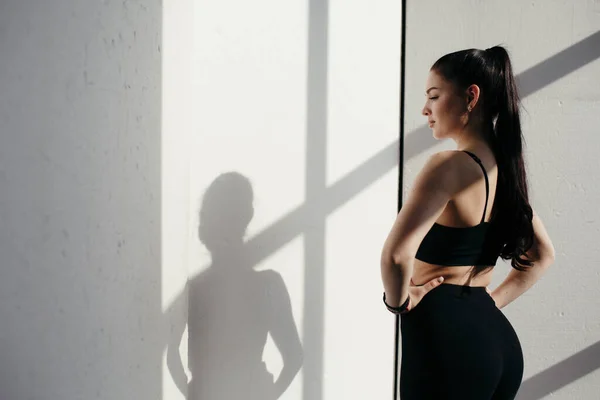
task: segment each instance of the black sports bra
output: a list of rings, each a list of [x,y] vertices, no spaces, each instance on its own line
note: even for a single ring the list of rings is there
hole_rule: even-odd
[[[463,151],[472,157],[480,166],[484,174],[486,191],[486,198],[484,210],[481,221],[478,225],[470,227],[454,227],[446,226],[435,223],[424,238],[417,251],[416,258],[427,263],[448,266],[471,266],[475,265],[488,266],[495,265],[501,249],[495,237],[493,226],[490,222],[484,222],[487,208],[489,193],[489,183],[487,174],[481,160],[474,154],[468,151]]]

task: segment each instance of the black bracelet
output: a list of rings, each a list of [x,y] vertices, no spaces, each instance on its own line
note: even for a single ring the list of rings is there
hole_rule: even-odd
[[[383,301],[387,309],[391,312],[397,314],[402,314],[407,312],[411,309],[409,308],[410,302],[410,294],[405,301],[401,306],[397,307],[393,307],[386,303],[386,295],[384,291],[383,296]]]

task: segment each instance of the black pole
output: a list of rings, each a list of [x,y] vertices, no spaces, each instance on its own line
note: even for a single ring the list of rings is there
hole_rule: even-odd
[[[401,13],[401,49],[400,72],[400,104],[399,137],[399,147],[398,190],[398,197],[397,209],[399,213],[403,203],[403,177],[404,155],[404,124],[405,102],[405,70],[406,48],[406,0],[402,0]],[[396,400],[399,398],[399,387],[400,347],[400,316],[396,315],[395,321],[394,368],[394,392],[393,399]]]

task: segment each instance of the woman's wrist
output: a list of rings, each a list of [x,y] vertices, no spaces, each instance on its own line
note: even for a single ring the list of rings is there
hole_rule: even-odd
[[[395,307],[390,305],[386,302],[386,295],[384,291],[383,296],[383,301],[387,309],[391,312],[397,314],[403,314],[409,312],[411,308],[411,303],[410,294],[408,294],[406,300],[399,307]]]

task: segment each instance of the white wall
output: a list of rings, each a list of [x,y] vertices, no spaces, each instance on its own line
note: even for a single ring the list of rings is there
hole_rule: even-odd
[[[101,1],[93,4],[63,0],[56,2],[13,1],[0,4],[0,114],[2,129],[0,152],[2,278],[0,282],[1,397],[13,399],[62,399],[183,398],[186,370],[205,372],[215,385],[205,387],[213,396],[228,388],[244,388],[244,380],[276,378],[287,364],[293,378],[281,399],[382,396],[392,392],[393,317],[382,308],[378,266],[380,248],[395,213],[398,115],[399,10],[393,1],[368,10],[365,2],[334,4],[225,3],[180,1],[166,4]],[[221,174],[233,170],[248,178],[253,192],[229,174],[208,203],[204,192]],[[201,204],[221,219],[199,225]],[[205,245],[209,242],[227,258],[215,262]],[[233,248],[243,226],[250,221],[242,248]],[[265,398],[266,394],[247,392],[245,398]],[[369,36],[355,26],[358,17]],[[180,337],[191,337],[176,349]]]
[[[193,399],[221,399],[225,398],[266,399],[283,389],[281,399],[382,398],[392,395],[394,317],[383,308],[378,264],[381,247],[395,216],[397,197],[397,153],[399,85],[400,13],[398,2],[381,2],[374,8],[366,1],[340,2],[264,1],[250,3],[241,1],[196,1],[187,11],[192,14],[193,43],[191,48],[168,42],[169,32],[186,31],[190,19],[181,20],[169,11],[182,5],[165,7],[165,50],[170,46],[183,59],[191,50],[193,85],[178,92],[167,84],[181,63],[170,58],[164,60],[165,96],[170,90],[174,97],[164,103],[164,127],[168,130],[179,105],[189,108],[192,115],[188,135],[179,138],[190,145],[185,149],[170,140],[171,150],[164,148],[163,181],[177,193],[164,195],[173,200],[185,192],[183,157],[189,157],[189,189],[187,241],[185,248],[177,245],[177,239],[162,235],[176,260],[176,248],[186,253],[190,285],[178,295],[175,290],[179,277],[176,272],[163,283],[163,307],[169,316],[172,334],[167,351],[164,388],[165,398],[178,398],[177,385]],[[164,208],[163,213],[180,219],[185,211]],[[273,385],[281,374],[294,380]],[[177,225],[167,217],[164,224]],[[193,376],[188,388],[184,381]]]
[[[194,78],[193,69],[194,51],[193,0],[163,1],[162,16],[162,39],[161,50],[162,60],[161,167],[160,172],[161,194],[161,305],[164,317],[161,328],[164,333],[161,349],[162,357],[162,391],[155,394],[157,399],[183,399],[187,393],[187,379],[185,371],[187,364],[187,347],[184,338],[186,334],[185,330],[188,315],[186,283],[188,279],[188,231],[192,217],[190,210],[190,195],[191,191],[190,178],[190,145],[192,136],[196,129],[194,117],[197,112],[194,106],[195,97],[192,88]],[[180,328],[184,330],[179,337],[175,334]]]
[[[161,237],[160,123],[161,107],[161,9],[158,1],[128,2],[58,0],[53,2],[13,0],[0,3],[0,319],[0,398],[13,400],[30,399],[59,400],[90,399],[157,399],[160,393],[162,324],[160,275]]]
[[[531,400],[550,397],[557,399],[595,399],[600,388],[600,329],[598,288],[600,280],[596,263],[600,254],[597,247],[600,191],[597,184],[597,155],[600,145],[597,133],[600,122],[600,96],[598,81],[600,74],[600,9],[598,1],[556,1],[536,2],[504,1],[483,2],[465,1],[444,3],[429,0],[408,2],[407,27],[406,161],[405,192],[409,189],[416,174],[428,156],[437,150],[453,148],[453,142],[435,143],[420,111],[425,101],[425,81],[429,68],[438,57],[453,51],[472,47],[485,49],[497,44],[504,44],[509,51],[519,80],[525,111],[522,116],[532,204],[545,223],[557,251],[556,263],[539,283],[504,310],[519,335],[524,350],[525,364],[524,381],[518,399]],[[492,287],[498,285],[509,270],[510,264],[498,263]]]

